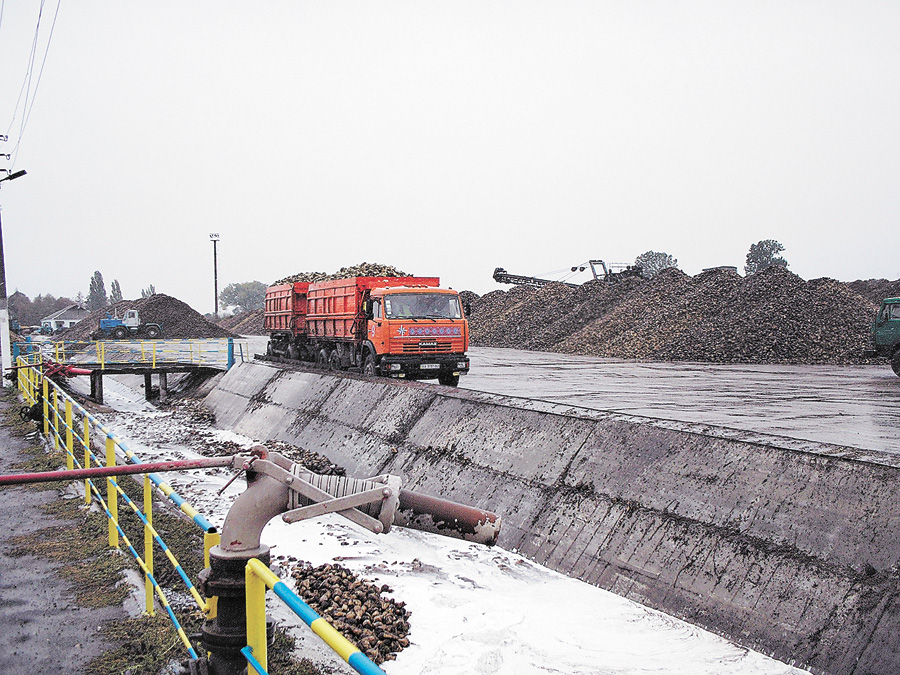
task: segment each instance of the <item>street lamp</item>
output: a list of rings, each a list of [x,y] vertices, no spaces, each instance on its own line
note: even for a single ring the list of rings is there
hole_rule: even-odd
[[[210,233],[209,236],[213,244],[214,279],[214,294],[215,298],[214,307],[215,307],[214,316],[218,320],[218,301],[217,278],[217,243],[221,236],[217,233]]]
[[[2,237],[2,222],[0,222],[0,369],[0,376],[4,375],[11,367],[11,350],[9,330],[9,320],[8,301],[6,285],[5,268]],[[24,169],[11,174],[7,169],[1,169],[9,174],[5,177],[0,179],[0,183],[16,179],[27,174]],[[3,379],[3,387],[7,380]]]

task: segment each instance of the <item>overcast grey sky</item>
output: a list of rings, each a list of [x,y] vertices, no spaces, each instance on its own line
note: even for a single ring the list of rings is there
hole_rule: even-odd
[[[546,274],[594,258],[627,263],[646,250],[670,252],[689,275],[718,264],[742,267],[750,244],[769,237],[784,243],[791,270],[806,279],[829,276],[844,280],[900,275],[900,1],[620,1],[290,2],[62,0],[37,93],[21,139],[22,103],[15,105],[25,79],[40,5],[36,0],[4,2],[0,36],[0,132],[10,129],[3,151],[16,153],[0,166],[29,171],[25,178],[3,184],[0,194],[8,285],[27,294],[86,295],[93,270],[120,281],[125,297],[136,297],[150,284],[206,313],[213,308],[211,232],[219,232],[219,285],[254,280],[265,282],[299,271],[331,271],[363,261],[388,263],[414,274],[440,276],[445,285],[482,293],[498,288],[490,276],[497,265],[519,274]],[[30,90],[33,94],[58,1],[45,1]]]

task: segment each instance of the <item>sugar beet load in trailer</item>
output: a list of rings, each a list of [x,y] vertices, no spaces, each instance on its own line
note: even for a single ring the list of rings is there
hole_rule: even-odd
[[[468,326],[461,301],[456,290],[439,288],[439,279],[431,277],[354,277],[313,283],[299,282],[272,286],[267,289],[264,325],[270,336],[267,351],[269,355],[314,362],[334,370],[359,369],[365,374],[418,380],[437,379],[441,384],[457,386],[460,375],[468,372]]]

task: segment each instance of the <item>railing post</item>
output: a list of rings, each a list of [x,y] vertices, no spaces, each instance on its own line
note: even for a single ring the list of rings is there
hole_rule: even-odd
[[[253,571],[253,566],[248,562],[245,571],[246,597],[247,645],[251,648],[253,656],[263,668],[267,670],[266,616],[266,608],[265,599],[266,585],[262,578]],[[264,675],[248,662],[248,675]]]
[[[118,503],[118,497],[115,484],[112,478],[107,478],[107,505],[111,515],[111,518],[108,526],[109,530],[109,545],[113,547],[118,547],[118,532],[116,528],[118,517],[117,509]],[[112,436],[107,435],[106,442],[106,467],[112,467],[116,465],[115,456],[115,442]]]
[[[73,418],[72,401],[66,397],[65,406],[66,443],[66,465],[69,470],[74,469]]]
[[[152,522],[152,489],[149,474],[144,473],[144,490],[143,494],[144,500],[144,513],[147,522],[144,527],[144,559],[147,570],[145,577],[146,611],[149,616],[154,616],[155,612],[154,607],[154,603],[153,586],[149,576],[154,574],[153,567],[153,537],[151,532]]]
[[[234,338],[228,338],[227,345],[227,370],[230,370],[235,363],[234,342]]]
[[[219,532],[210,532],[208,531],[204,533],[204,567],[207,568],[211,567],[210,550],[215,546],[219,546],[221,539]],[[217,596],[211,596],[207,598],[206,618],[210,620],[217,618]]]
[[[84,467],[87,468],[91,466],[90,433],[90,421],[87,415],[85,415],[83,420],[84,442]],[[90,479],[85,479],[85,504],[91,504],[92,498],[90,487]]]
[[[43,376],[43,372],[41,372],[42,390],[43,412],[43,432],[45,436],[49,435],[49,390],[48,379]]]
[[[59,423],[60,417],[59,413],[58,390],[54,386],[53,395],[53,427],[54,435],[53,433],[54,451],[58,451],[59,447],[60,436],[59,429]]]

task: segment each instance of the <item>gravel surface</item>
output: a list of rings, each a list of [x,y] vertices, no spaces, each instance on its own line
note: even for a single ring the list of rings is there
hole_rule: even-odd
[[[745,278],[732,271],[716,269],[691,277],[672,267],[650,280],[626,279],[616,283],[591,281],[575,289],[556,283],[538,289],[521,286],[484,295],[463,294],[471,304],[470,325],[473,346],[504,347],[630,359],[735,363],[866,363],[861,353],[867,348],[875,305],[846,284],[827,278],[805,281],[782,267],[773,267]]]

